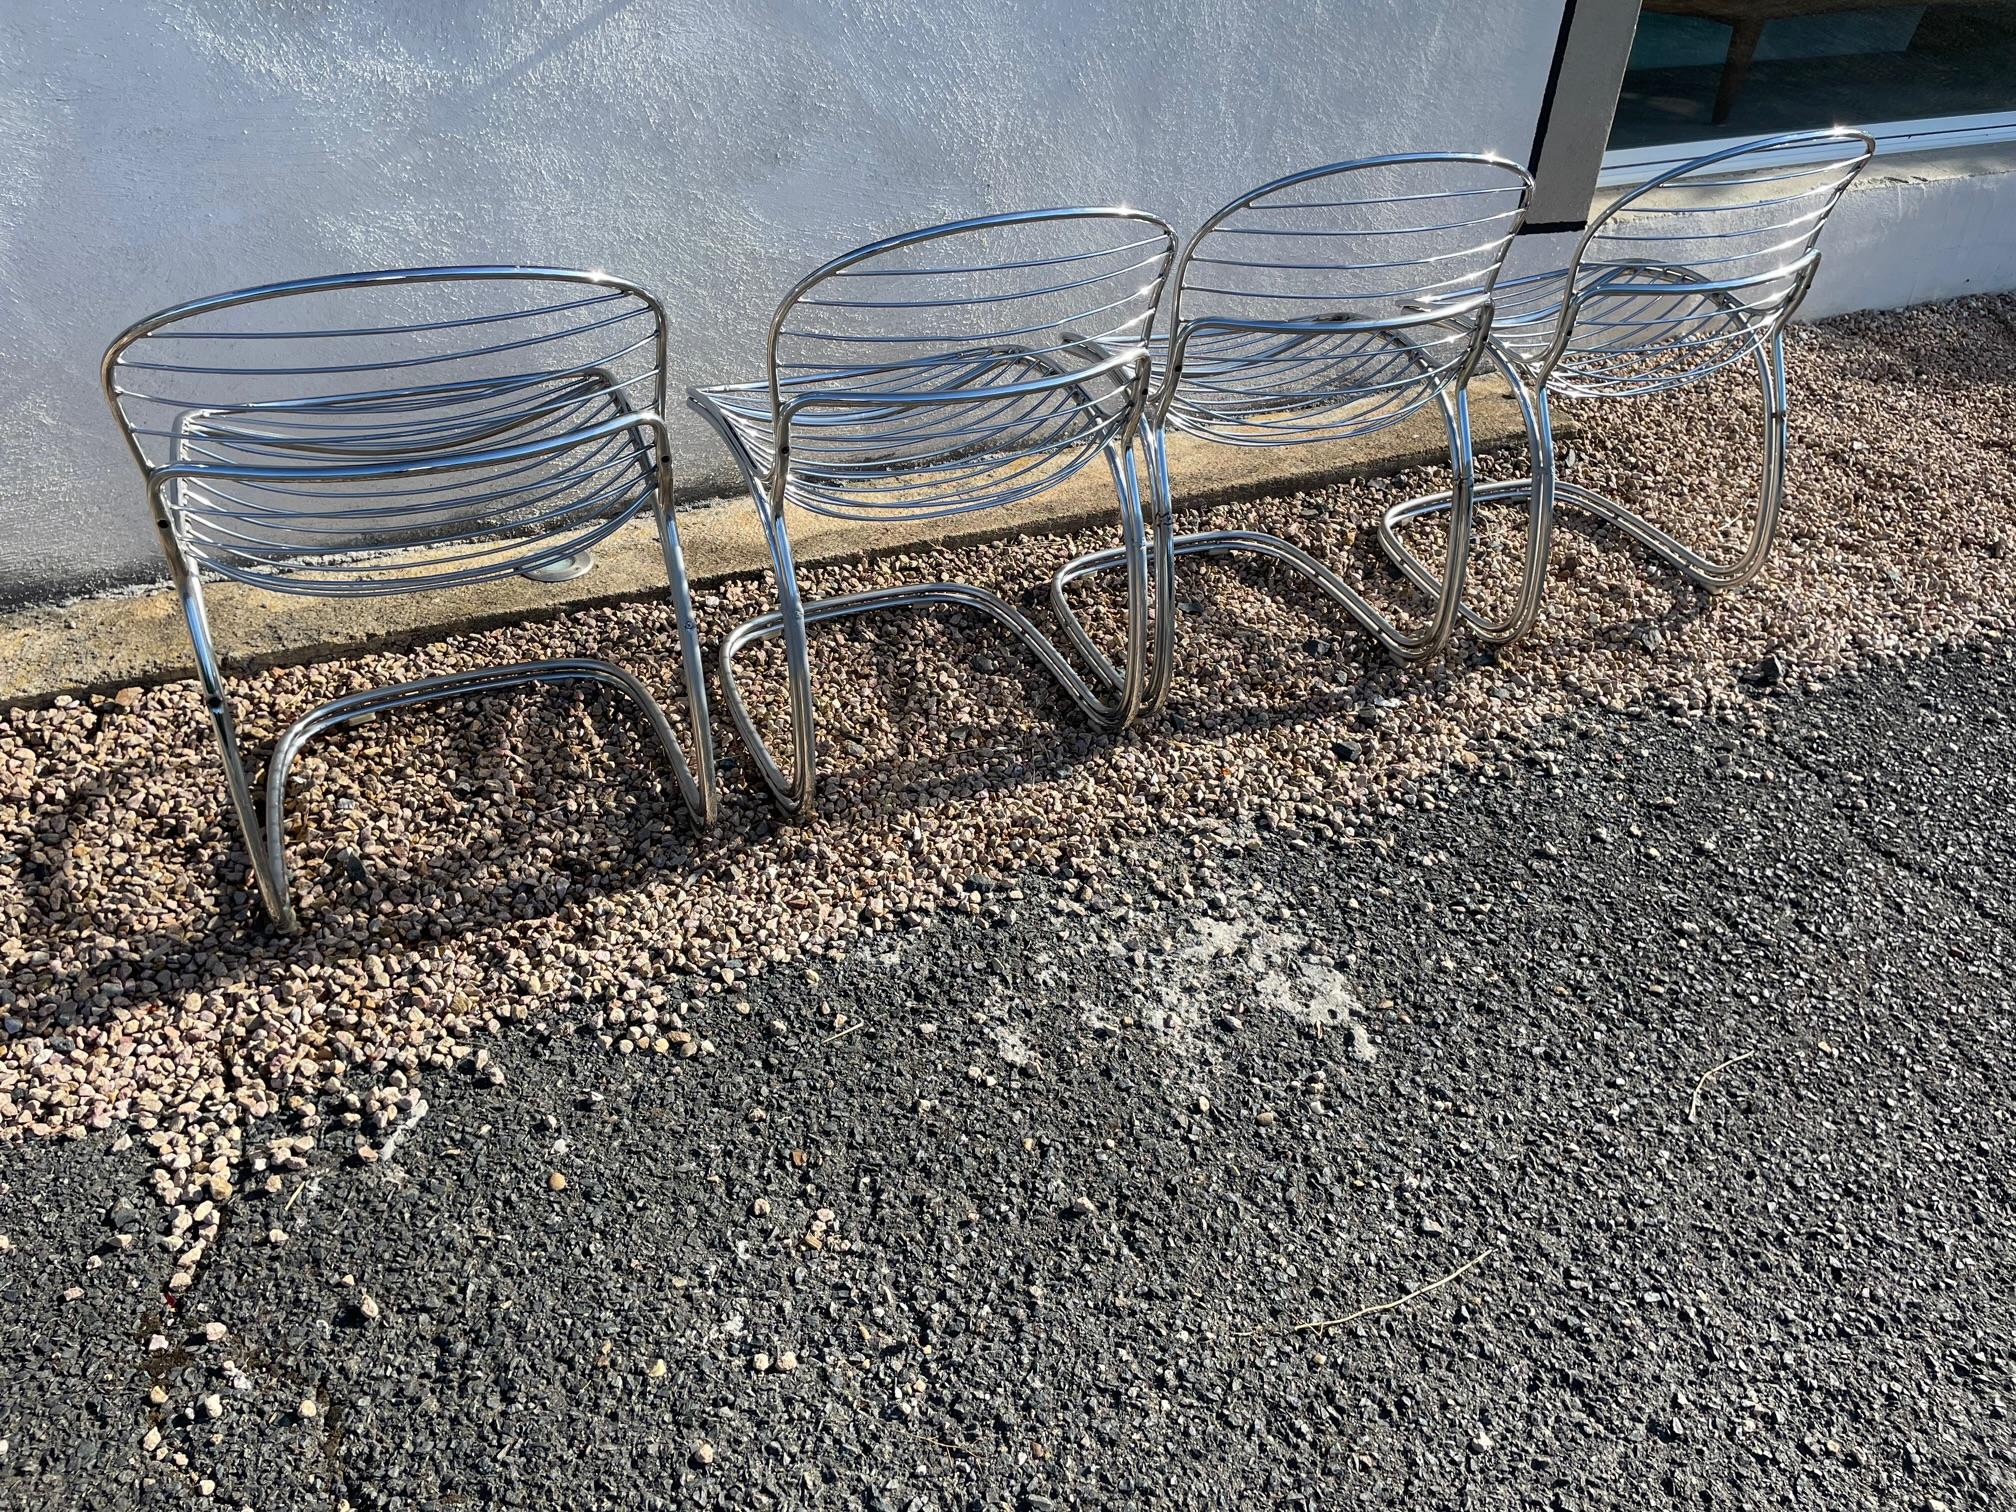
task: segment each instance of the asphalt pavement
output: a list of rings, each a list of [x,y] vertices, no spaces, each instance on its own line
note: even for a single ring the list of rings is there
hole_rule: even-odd
[[[622,1056],[592,1009],[492,1041],[483,1066],[414,1088],[400,1134],[368,1165],[325,1138],[302,1169],[244,1181],[191,1289],[171,1298],[143,1151],[98,1137],[0,1148],[0,1507],[844,1507],[1985,1508],[2016,1506],[2016,1141],[2010,922],[2016,903],[2016,660],[1990,647],[1854,674],[1808,694],[1781,683],[1726,720],[1585,715],[1416,791],[1356,826],[1144,837],[1124,868],[1106,877],[973,876],[980,911],[869,938],[844,959],[762,973],[702,1023],[704,1054]]]

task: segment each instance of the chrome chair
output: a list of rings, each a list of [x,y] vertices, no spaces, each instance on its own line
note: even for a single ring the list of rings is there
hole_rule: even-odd
[[[1788,429],[1783,332],[1818,272],[1818,240],[1832,210],[1873,153],[1873,140],[1858,130],[1787,134],[1738,145],[1680,165],[1621,196],[1590,222],[1565,268],[1499,281],[1491,345],[1501,368],[1509,368],[1540,428],[1532,476],[1485,485],[1477,500],[1527,499],[1529,506],[1527,568],[1513,612],[1494,620],[1465,607],[1466,622],[1487,642],[1506,642],[1526,632],[1537,615],[1550,543],[1554,501],[1574,505],[1620,529],[1706,591],[1721,592],[1744,586],[1762,570],[1774,541],[1783,495]],[[1765,403],[1761,482],[1747,543],[1732,559],[1717,562],[1614,499],[1554,475],[1548,397],[1628,398],[1671,393],[1746,362],[1754,365]],[[1381,545],[1417,586],[1434,593],[1438,578],[1404,544],[1403,528],[1452,504],[1447,493],[1395,505],[1381,521]]]
[[[1175,537],[1174,555],[1250,552],[1287,565],[1330,596],[1398,662],[1419,663],[1440,652],[1453,629],[1467,559],[1472,471],[1466,386],[1478,361],[1489,356],[1493,282],[1524,218],[1532,180],[1524,170],[1502,159],[1476,154],[1418,153],[1337,163],[1284,177],[1241,196],[1210,217],[1182,249],[1167,338],[1152,341],[1155,395],[1142,422],[1156,525],[1165,529],[1173,507],[1168,462],[1169,431],[1235,446],[1278,446],[1340,440],[1376,432],[1433,406],[1444,420],[1455,485],[1443,580],[1427,624],[1405,631],[1329,567],[1281,537],[1254,531],[1212,531]],[[1053,606],[1071,641],[1110,688],[1119,680],[1069,607],[1069,585],[1120,561],[1110,549],[1068,562],[1052,583]],[[1150,706],[1167,701],[1170,671],[1166,632],[1152,660]]]
[[[886,608],[949,604],[977,610],[1001,625],[1032,652],[1095,727],[1127,725],[1144,705],[1151,572],[1159,593],[1173,581],[1166,534],[1146,532],[1131,448],[1148,398],[1150,363],[1145,344],[1175,251],[1174,233],[1155,216],[1123,209],[1058,209],[994,216],[941,225],[878,241],[835,258],[801,280],[782,301],[769,328],[766,380],[690,391],[689,401],[722,437],[753,497],[775,569],[779,607],[732,630],[719,651],[723,698],[778,808],[800,816],[814,805],[816,752],[807,627]],[[796,579],[787,520],[793,508],[855,522],[940,518],[1009,505],[1048,490],[1103,456],[1116,490],[1129,600],[1125,674],[1113,674],[1109,696],[1088,683],[1028,616],[988,590],[962,583],[907,584],[806,602]],[[784,640],[794,771],[786,772],[759,733],[738,685],[735,659],[750,644],[780,637]]]
[[[305,742],[328,730],[400,707],[531,684],[596,682],[630,699],[667,755],[692,821],[704,827],[715,813],[713,761],[699,644],[671,502],[664,410],[667,379],[665,311],[650,294],[608,274],[530,267],[446,267],[364,273],[265,285],[187,302],[140,320],[113,340],[102,361],[102,386],[145,480],[148,503],[192,642],[196,669],[265,910],[281,930],[296,929],[283,833],[287,774]],[[250,779],[204,606],[206,574],[285,594],[362,598],[472,585],[563,569],[647,507],[655,513],[682,645],[693,763],[689,768],[665,711],[634,675],[600,659],[554,659],[444,674],[340,697],[311,710],[279,736],[265,766],[263,812]]]

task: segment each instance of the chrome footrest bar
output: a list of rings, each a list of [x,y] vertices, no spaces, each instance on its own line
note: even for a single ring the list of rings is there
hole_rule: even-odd
[[[1026,614],[989,590],[959,582],[937,582],[867,590],[803,603],[801,617],[806,627],[882,610],[947,606],[976,610],[1007,629],[1034,656],[1096,729],[1111,731],[1129,724],[1140,709],[1143,668],[1137,664],[1131,680],[1111,672],[1114,697],[1108,700],[1074,668],[1061,650]],[[778,609],[752,619],[735,628],[721,643],[719,662],[723,700],[774,801],[791,817],[800,817],[811,807],[813,762],[817,759],[810,718],[797,716],[798,698],[793,698],[796,776],[787,776],[756,727],[741,691],[734,659],[747,647],[786,634],[786,613]],[[1094,646],[1095,670],[1111,671],[1111,664]],[[1124,559],[1124,548],[1110,553],[1115,566]]]
[[[275,742],[266,770],[263,835],[248,826],[255,870],[276,926],[289,933],[298,926],[289,891],[284,832],[287,781],[296,758],[310,740],[326,732],[386,712],[432,702],[529,686],[591,681],[624,695],[644,718],[675,772],[680,797],[697,828],[703,828],[709,804],[703,785],[689,767],[664,708],[636,677],[611,663],[595,659],[555,659],[449,673],[350,694],[321,704],[288,727]]]
[[[1396,660],[1411,665],[1430,659],[1441,651],[1447,633],[1437,636],[1433,628],[1410,635],[1320,560],[1280,537],[1256,531],[1226,530],[1175,536],[1171,542],[1171,556],[1221,556],[1242,553],[1257,555],[1286,565],[1334,600]],[[1074,649],[1092,666],[1096,678],[1110,689],[1119,685],[1119,675],[1091,639],[1067,600],[1069,584],[1122,564],[1122,553],[1115,548],[1076,557],[1059,571],[1052,583],[1052,607]],[[1156,691],[1166,697],[1167,676],[1157,675]]]

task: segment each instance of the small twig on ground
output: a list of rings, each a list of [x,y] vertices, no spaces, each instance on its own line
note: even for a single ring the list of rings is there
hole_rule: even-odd
[[[1302,1323],[1285,1330],[1291,1334],[1335,1328],[1368,1316],[1399,1308],[1448,1285],[1479,1265],[1497,1251],[1493,1245],[1450,1272],[1396,1299],[1367,1305],[1341,1316]],[[1236,1336],[1242,1340],[1270,1331],[1263,1327],[1250,1330]]]
[[[855,1020],[822,1040],[822,1045],[830,1045],[863,1027],[865,1020]]]
[[[1752,1057],[1756,1052],[1752,1050],[1745,1050],[1712,1066],[1703,1073],[1695,1085],[1690,1102],[1688,1120],[1690,1124],[1697,1121],[1702,1094],[1710,1080],[1722,1071]]]

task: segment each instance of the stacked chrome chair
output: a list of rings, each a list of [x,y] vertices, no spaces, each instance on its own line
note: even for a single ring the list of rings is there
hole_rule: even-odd
[[[1118,729],[1167,701],[1175,662],[1174,571],[1178,555],[1254,552],[1306,577],[1402,664],[1437,656],[1460,617],[1483,641],[1506,642],[1530,629],[1542,602],[1556,499],[1607,520],[1711,592],[1746,584],[1766,562],[1783,498],[1787,416],[1782,332],[1813,280],[1823,224],[1874,148],[1863,133],[1835,130],[1752,142],[1679,167],[1622,196],[1591,223],[1562,269],[1501,277],[1532,187],[1523,169],[1486,155],[1426,152],[1332,164],[1273,181],[1226,204],[1183,245],[1158,217],[1124,209],[1054,209],[955,222],[872,243],[823,264],[790,290],[771,321],[761,379],[690,391],[747,482],[773,563],[778,607],[730,631],[720,647],[721,692],[766,788],[788,815],[813,808],[817,752],[810,627],[883,609],[943,605],[981,612],[1026,646],[1095,728]],[[701,654],[670,496],[666,312],[638,286],[604,275],[534,267],[454,267],[371,273],[264,286],[194,301],[137,322],[105,354],[103,384],[137,463],[185,617],[236,815],[268,914],[293,928],[283,831],[286,774],[304,742],[326,730],[409,704],[536,683],[597,682],[629,698],[652,727],[697,827],[715,817],[714,764]],[[331,700],[281,733],[265,766],[263,806],[249,777],[203,603],[204,573],[286,593],[360,598],[558,574],[647,507],[656,521],[679,628],[691,764],[664,710],[636,676],[601,659],[550,660],[447,674]],[[1263,530],[1175,534],[1169,439],[1268,447],[1360,437],[1432,408],[1446,430],[1453,487],[1391,507],[1379,523],[1385,552],[1432,604],[1420,625],[1399,626],[1329,564]],[[1728,561],[1695,550],[1626,506],[1554,475],[1549,397],[1632,397],[1670,392],[1751,363],[1766,399],[1762,481],[1747,544]],[[806,600],[789,539],[792,510],[854,520],[941,518],[1016,504],[1103,462],[1113,482],[1118,545],[1063,564],[1050,589],[1065,648],[1004,598],[964,582],[920,583]],[[1511,610],[1493,619],[1464,601],[1474,504],[1485,499],[1524,506],[1525,565]],[[1508,380],[1527,422],[1529,477],[1475,485],[1465,390],[1482,363]],[[791,739],[788,768],[763,740],[737,680],[736,656],[771,638],[783,642]],[[1114,568],[1125,576],[1125,639],[1115,662],[1071,608],[1071,584]],[[1447,516],[1439,571],[1407,546],[1408,526]]]
[[[722,692],[741,735],[778,807],[802,815],[813,802],[816,750],[807,626],[882,609],[933,604],[959,605],[988,615],[1026,645],[1097,728],[1131,723],[1148,699],[1150,618],[1166,647],[1170,615],[1150,612],[1150,576],[1164,599],[1174,578],[1166,529],[1145,530],[1132,449],[1150,394],[1149,332],[1175,250],[1174,232],[1155,216],[1119,209],[1062,209],[954,222],[877,242],[827,262],[791,289],[771,322],[765,380],[691,391],[690,401],[723,437],[752,495],[774,564],[780,607],[731,631],[720,652]],[[796,580],[785,511],[793,506],[841,519],[932,518],[1002,507],[1041,493],[1103,457],[1114,482],[1129,597],[1124,675],[1100,658],[1107,692],[1091,685],[1023,612],[987,590],[961,583],[903,585],[805,603]],[[787,666],[794,769],[784,771],[757,729],[736,682],[735,657],[749,643],[782,636]]]
[[[1434,153],[1393,156],[1329,165],[1274,181],[1236,199],[1208,219],[1183,249],[1167,335],[1153,342],[1155,396],[1143,421],[1157,523],[1167,522],[1174,507],[1167,462],[1169,430],[1236,447],[1271,447],[1348,439],[1385,429],[1432,405],[1443,419],[1455,481],[1443,574],[1427,624],[1405,631],[1335,571],[1285,539],[1257,531],[1216,531],[1178,537],[1176,555],[1248,552],[1285,564],[1316,585],[1402,663],[1425,661],[1441,652],[1457,618],[1469,546],[1473,477],[1466,388],[1490,336],[1493,282],[1525,218],[1531,178],[1510,162],[1482,155]],[[1068,584],[1118,562],[1108,551],[1067,563],[1053,583],[1053,606],[1076,647],[1111,684],[1115,678],[1068,605]],[[1167,641],[1157,643],[1150,704],[1167,701],[1171,668]]]
[[[192,641],[199,679],[265,909],[279,928],[294,928],[283,827],[287,772],[305,742],[323,732],[397,707],[530,684],[593,681],[628,697],[652,726],[696,826],[714,819],[713,757],[698,636],[670,500],[671,477],[663,417],[667,380],[666,314],[652,295],[605,274],[527,267],[455,267],[382,272],[268,285],[189,302],[141,320],[114,340],[101,365],[104,388],[146,482],[148,502]],[[446,674],[337,698],[311,711],[280,735],[265,766],[263,814],[249,778],[203,599],[205,572],[280,593],[360,598],[482,584],[573,560],[648,507],[656,517],[682,644],[688,720],[695,754],[689,766],[663,708],[634,674],[599,659],[546,660]]]
[[[1529,507],[1527,563],[1514,609],[1495,621],[1465,610],[1470,627],[1486,642],[1508,642],[1531,628],[1541,603],[1556,499],[1609,522],[1711,593],[1741,588],[1763,569],[1775,537],[1784,488],[1789,408],[1785,379],[1784,331],[1819,270],[1819,236],[1839,200],[1873,154],[1874,140],[1858,130],[1787,134],[1740,145],[1678,166],[1619,197],[1590,222],[1566,266],[1499,282],[1491,346],[1527,411],[1535,468],[1530,477],[1487,486],[1479,498],[1525,500]],[[1622,503],[1555,476],[1548,398],[1635,398],[1672,393],[1744,364],[1753,365],[1765,401],[1759,491],[1746,545],[1727,561],[1705,555]],[[1424,590],[1437,592],[1436,577],[1404,544],[1404,526],[1437,511],[1461,511],[1467,501],[1444,494],[1395,505],[1382,522],[1382,542],[1392,559]]]

